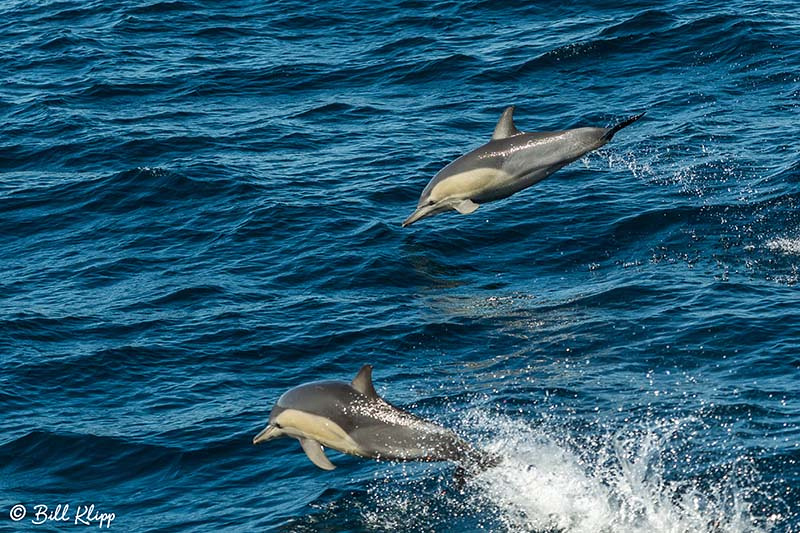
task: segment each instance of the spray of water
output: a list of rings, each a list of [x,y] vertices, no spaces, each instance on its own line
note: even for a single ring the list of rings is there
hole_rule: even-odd
[[[483,447],[506,458],[502,464],[477,476],[462,491],[448,487],[446,479],[438,478],[439,489],[407,470],[398,478],[377,478],[369,491],[370,502],[364,506],[362,518],[371,530],[387,531],[408,530],[425,531],[462,530],[458,523],[463,520],[469,530],[528,532],[596,533],[600,532],[663,533],[681,532],[750,533],[772,531],[779,517],[759,517],[752,502],[758,487],[757,472],[747,461],[740,461],[712,479],[701,475],[682,480],[671,472],[664,456],[670,456],[678,432],[693,420],[677,421],[621,432],[617,431],[579,443],[548,425],[533,426],[529,422],[473,410],[467,417],[470,426],[479,428],[488,435]]]
[[[800,268],[792,259],[800,254],[800,241],[797,237],[797,196],[791,184],[797,171],[797,163],[766,166],[764,162],[747,155],[730,153],[709,137],[706,143],[696,146],[640,145],[634,151],[620,152],[613,149],[601,149],[584,157],[583,162],[586,167],[598,165],[618,169],[626,168],[634,178],[650,185],[665,187],[665,195],[679,193],[682,202],[697,209],[695,218],[683,222],[681,229],[691,240],[716,239],[719,243],[712,249],[714,256],[704,258],[715,262],[719,280],[729,281],[731,272],[770,279],[782,284],[796,284],[800,278]],[[654,261],[684,259],[686,251],[662,249],[652,257]]]
[[[766,247],[770,250],[788,255],[800,255],[800,238],[780,237],[771,240],[766,243]]]
[[[500,512],[507,531],[632,532],[755,532],[766,530],[752,514],[749,490],[739,485],[731,475],[709,484],[693,480],[668,479],[665,457],[669,455],[676,434],[684,423],[689,424],[690,420],[664,423],[647,428],[635,428],[602,436],[589,443],[570,443],[570,439],[554,439],[552,428],[536,428],[510,419],[496,420],[501,430],[491,444],[493,450],[509,458],[501,467],[485,473],[477,480],[481,488],[476,497],[491,502]],[[745,486],[752,486],[754,473],[738,468],[739,474],[746,477]]]

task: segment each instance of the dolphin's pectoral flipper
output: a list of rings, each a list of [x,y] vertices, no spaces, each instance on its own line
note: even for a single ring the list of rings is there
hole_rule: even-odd
[[[300,443],[309,460],[318,467],[325,470],[332,470],[336,468],[336,466],[332,464],[325,454],[322,445],[317,441],[307,438],[299,438]]]
[[[469,214],[473,212],[479,208],[479,204],[475,203],[468,199],[466,199],[455,205],[455,209],[462,214]]]

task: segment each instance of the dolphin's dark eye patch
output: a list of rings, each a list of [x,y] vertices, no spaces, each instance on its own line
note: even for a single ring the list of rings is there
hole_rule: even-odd
[[[282,427],[279,423],[275,422],[274,424],[273,422],[273,426],[278,429],[282,429]]]

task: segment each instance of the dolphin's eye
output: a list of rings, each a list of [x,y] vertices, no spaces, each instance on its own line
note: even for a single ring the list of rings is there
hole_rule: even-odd
[[[272,424],[275,428],[280,429],[282,429],[282,426],[278,423],[276,422]]]
[[[428,200],[430,201],[426,204],[429,206],[434,205],[436,202],[433,200]]]

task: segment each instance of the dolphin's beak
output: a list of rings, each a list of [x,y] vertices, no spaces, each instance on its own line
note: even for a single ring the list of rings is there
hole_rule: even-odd
[[[272,425],[268,425],[253,438],[253,444],[257,444],[268,441],[274,438],[281,436],[281,431],[276,427]]]
[[[442,206],[438,204],[432,205],[424,205],[419,207],[402,223],[402,227],[406,227],[419,220],[435,214],[443,210]]]

